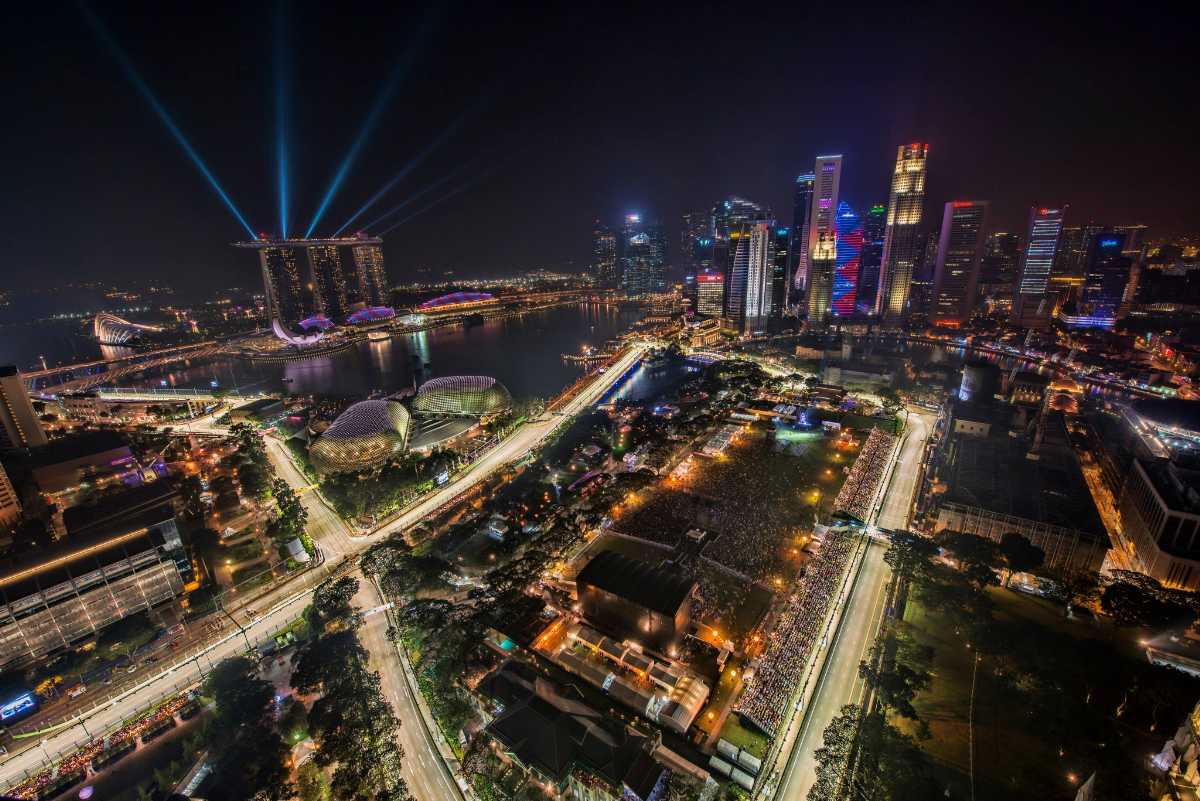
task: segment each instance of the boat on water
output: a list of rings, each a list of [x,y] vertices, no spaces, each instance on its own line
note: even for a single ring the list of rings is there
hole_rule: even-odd
[[[390,339],[390,333],[383,330],[375,330],[368,332],[367,339],[373,342],[385,341]]]

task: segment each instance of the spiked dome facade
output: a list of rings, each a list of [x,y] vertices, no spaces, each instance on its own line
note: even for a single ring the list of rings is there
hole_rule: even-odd
[[[506,388],[492,377],[482,376],[450,376],[432,379],[421,385],[412,403],[413,411],[429,414],[436,414],[487,417],[506,411],[512,407],[512,397]]]
[[[397,401],[372,399],[354,404],[342,412],[310,448],[309,455],[314,468],[321,474],[356,471],[377,466],[405,450],[411,430],[411,420],[408,410]]]

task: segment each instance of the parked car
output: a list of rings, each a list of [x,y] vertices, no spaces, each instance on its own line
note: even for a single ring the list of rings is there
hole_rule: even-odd
[[[79,684],[69,689],[66,695],[70,698],[76,698],[87,692],[87,686],[84,684]]]

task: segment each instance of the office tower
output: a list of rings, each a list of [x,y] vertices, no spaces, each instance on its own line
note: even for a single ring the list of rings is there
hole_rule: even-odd
[[[719,273],[701,273],[696,276],[697,298],[696,313],[708,317],[719,317],[723,315],[725,280],[724,274]]]
[[[790,286],[788,269],[790,253],[791,228],[774,223],[772,227],[771,262],[772,266],[771,275],[770,313],[769,311],[770,326],[777,327],[782,318],[787,307]]]
[[[596,220],[592,231],[592,263],[593,273],[598,285],[602,288],[614,288],[619,285],[617,234],[609,227]]]
[[[792,220],[788,259],[789,292],[801,290],[804,284],[804,274],[803,269],[808,250],[808,235],[815,178],[815,173],[808,173],[797,177],[794,191]]]
[[[1085,258],[1084,277],[1080,299],[1073,309],[1068,308],[1060,314],[1061,319],[1071,328],[1113,328],[1118,317],[1131,276],[1133,261],[1126,253],[1127,234],[1108,230],[1099,232],[1091,238]]]
[[[695,276],[712,268],[712,220],[709,212],[690,212],[682,215],[681,248],[681,266],[686,275]]]
[[[387,278],[381,244],[364,243],[353,245],[351,249],[356,272],[357,286],[352,301],[358,303],[362,303],[368,306],[380,307],[390,305],[390,285]]]
[[[735,196],[731,196],[713,206],[711,214],[712,233],[715,238],[728,240],[732,232],[738,230],[743,224],[764,221],[771,217],[770,209],[752,201]]]
[[[1125,242],[1122,253],[1136,262],[1143,257],[1146,241],[1147,226],[1139,224],[1123,225],[1114,226],[1112,230],[1125,236]]]
[[[2,465],[0,468],[0,531],[11,528],[20,518],[21,506],[13,486]]]
[[[860,261],[864,235],[859,216],[844,202],[840,202],[837,209],[836,221],[835,268],[833,278],[831,300],[831,309],[833,314],[839,316],[850,316],[854,314],[859,280]]]
[[[1059,280],[1063,281],[1075,278],[1082,278],[1089,228],[1094,233],[1095,227],[1073,226],[1064,226],[1061,233],[1060,240],[1051,274],[1051,281]]]
[[[639,214],[627,214],[622,232],[620,261],[622,289],[631,294],[641,294],[664,291],[666,287],[665,265],[666,247],[663,230],[660,225],[644,222]]]
[[[773,268],[773,234],[771,222],[766,221],[742,223],[729,232],[729,244],[731,275],[726,276],[725,308],[730,325],[743,334],[766,330],[771,310],[771,299]]]
[[[918,248],[927,164],[928,145],[919,143],[899,146],[889,196],[883,256],[876,302],[876,313],[886,322],[899,323],[906,315],[910,285],[922,254]]]
[[[286,325],[296,323],[305,318],[311,310],[307,308],[305,291],[296,260],[296,252],[294,248],[278,246],[269,246],[259,249],[259,256],[262,270],[268,320],[278,320]]]
[[[874,310],[881,266],[886,225],[886,206],[877,203],[869,209],[863,221],[863,242],[861,251],[856,306],[862,313],[870,313]]]
[[[936,325],[957,327],[969,321],[974,308],[977,295],[989,205],[987,201],[953,201],[945,204],[938,247],[929,319]]]
[[[842,165],[842,155],[819,156],[815,162],[814,178],[807,237],[807,251],[802,254],[800,269],[800,288],[807,289],[812,255],[819,239],[829,239],[828,246],[832,248],[832,241],[835,236],[835,216],[838,203]]]
[[[14,365],[0,366],[0,448],[27,448],[46,444],[47,439],[35,412],[19,372]]]
[[[337,246],[332,244],[320,244],[306,247],[315,302],[315,311],[324,315],[331,320],[339,320],[345,317],[348,311],[348,294],[339,251]]]
[[[808,255],[807,317],[810,328],[819,328],[825,325],[831,312],[834,275],[836,263],[836,233],[831,230],[821,233],[818,239],[810,249]]]
[[[1030,211],[1030,220],[1018,283],[1014,293],[1013,320],[1015,325],[1025,328],[1047,328],[1053,308],[1053,299],[1049,292],[1050,286],[1050,276],[1057,252],[1065,214],[1066,207],[1057,209],[1033,207]]]
[[[986,237],[981,265],[979,292],[991,312],[1011,312],[1019,255],[1019,238],[1017,234],[1002,232],[996,232]]]

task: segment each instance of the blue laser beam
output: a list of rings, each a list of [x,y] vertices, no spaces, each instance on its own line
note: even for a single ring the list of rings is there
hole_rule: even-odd
[[[276,37],[274,58],[275,80],[276,161],[277,197],[280,228],[280,236],[285,239],[288,234],[289,190],[288,153],[289,89],[287,74],[287,7],[286,0],[278,0],[276,7]]]
[[[185,136],[168,111],[141,76],[130,59],[100,19],[86,3],[80,3],[81,12],[96,35],[109,50],[129,81],[133,84],[198,170],[252,239],[258,239],[258,236],[216,178],[214,174]]]
[[[438,147],[451,137],[469,116],[469,112],[465,112],[457,118],[437,137],[432,141],[406,164],[334,232],[333,236],[338,236],[356,220],[413,171]]]
[[[501,165],[497,165],[472,177],[448,193],[400,220],[392,224],[387,228],[379,232],[380,236],[389,232],[460,194],[464,191],[475,186],[500,169]]]
[[[419,190],[398,204],[394,206],[364,226],[365,230],[371,230],[385,220],[411,205],[416,201],[447,183],[465,171],[479,161],[478,156],[460,165],[430,184]]]
[[[368,140],[378,126],[382,115],[400,84],[427,45],[433,22],[432,14],[427,14],[415,32],[409,46],[396,64],[374,102],[356,136],[337,169],[305,233],[305,237],[309,238],[323,217]]]

